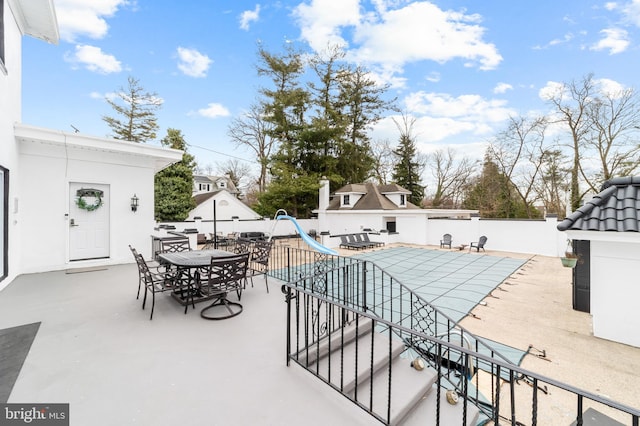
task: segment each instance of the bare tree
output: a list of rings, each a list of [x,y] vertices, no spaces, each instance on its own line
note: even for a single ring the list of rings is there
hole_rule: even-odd
[[[238,146],[245,146],[254,152],[260,166],[260,171],[258,179],[258,187],[260,193],[264,192],[267,182],[267,177],[269,160],[272,153],[276,147],[276,140],[269,136],[272,132],[274,125],[269,122],[264,120],[262,110],[260,106],[253,104],[250,108],[248,112],[241,117],[235,118],[231,123],[228,130],[228,134],[232,141]]]
[[[584,143],[584,138],[589,130],[589,126],[587,112],[588,105],[591,101],[594,90],[593,75],[589,74],[579,82],[574,81],[562,85],[547,99],[556,109],[559,117],[559,121],[564,123],[568,126],[571,138],[569,146],[572,150],[573,159],[571,171],[571,179],[570,188],[571,198],[570,203],[573,211],[580,207],[582,198],[584,194],[580,192],[579,180],[580,168],[580,158],[581,148]]]
[[[393,169],[393,152],[388,139],[373,142],[370,147],[370,156],[374,159],[373,170],[373,178],[378,184],[383,185],[388,183]]]
[[[459,206],[462,200],[466,184],[476,169],[477,161],[473,161],[470,157],[464,157],[459,160],[457,159],[455,150],[450,147],[446,149],[439,149],[426,156],[426,163],[435,181],[435,191],[432,195],[431,206],[436,208],[441,207],[449,207],[454,208]]]
[[[601,184],[615,175],[625,175],[637,171],[640,164],[638,159],[639,149],[637,140],[640,126],[640,115],[637,96],[631,88],[610,92],[600,80],[595,80],[590,73],[580,81],[562,85],[548,99],[551,104],[555,106],[560,122],[567,124],[571,137],[570,145],[574,159],[571,170],[571,209],[575,210],[580,207],[582,198],[587,191],[598,191]],[[580,177],[585,182],[581,193]]]
[[[244,163],[237,159],[230,159],[224,162],[216,164],[218,173],[228,177],[236,187],[239,189],[243,186],[242,182],[245,181],[250,180],[251,173],[251,169],[248,164]],[[249,185],[248,181],[245,186]]]
[[[520,117],[510,117],[507,128],[496,137],[489,146],[488,151],[497,165],[500,172],[514,185],[509,188],[514,188],[525,207],[527,217],[532,218],[538,216],[533,203],[538,200],[539,196],[535,190],[535,183],[539,179],[544,161],[544,154],[547,148],[545,144],[545,134],[547,127],[547,119],[542,117],[531,119]]]
[[[598,168],[595,174],[591,175],[585,172],[585,164],[581,168],[583,177],[591,190],[598,192],[602,183],[617,175],[622,176],[629,175],[637,171],[640,164],[640,145],[638,141],[638,130],[640,126],[640,110],[637,96],[631,88],[614,91],[599,90],[599,95],[588,104],[587,114],[589,122],[589,131],[585,138],[585,147],[588,152],[595,152],[598,164]]]

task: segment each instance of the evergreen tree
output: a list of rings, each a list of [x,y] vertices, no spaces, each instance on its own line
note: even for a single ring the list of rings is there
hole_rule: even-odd
[[[258,115],[268,123],[269,136],[277,142],[278,150],[269,158],[270,183],[258,207],[262,214],[271,213],[264,210],[282,208],[266,201],[272,199],[289,200],[293,209],[302,214],[309,214],[317,205],[317,196],[308,193],[310,186],[317,189],[320,178],[324,176],[329,179],[333,188],[349,183],[364,182],[372,173],[374,163],[369,146],[367,129],[379,119],[383,111],[389,104],[380,99],[384,89],[376,85],[362,68],[352,69],[343,63],[344,53],[336,46],[305,61],[305,56],[288,45],[283,54],[272,54],[261,48],[259,54],[258,74],[270,79],[271,87],[260,89],[262,113]],[[301,79],[310,76],[314,79],[304,85]]]
[[[393,169],[392,179],[397,184],[411,192],[409,197],[409,201],[414,204],[420,206],[424,197],[424,191],[425,187],[420,184],[421,176],[424,166],[424,162],[420,157],[416,148],[412,128],[415,119],[410,119],[403,113],[403,121],[400,125],[397,121],[396,124],[401,133],[398,147],[392,151],[396,157],[396,162]]]
[[[485,156],[483,168],[481,175],[473,182],[468,187],[463,204],[463,208],[468,209],[478,209],[482,217],[491,218],[528,218],[527,207],[517,194],[513,185],[505,174],[501,173],[498,167],[488,154]]]
[[[158,128],[156,112],[161,106],[162,100],[154,93],[145,92],[143,88],[139,85],[139,80],[130,76],[128,79],[128,85],[127,89],[121,88],[116,95],[120,102],[119,103],[112,99],[106,97],[106,100],[122,119],[106,116],[101,117],[109,126],[113,132],[112,137],[116,139],[138,142],[144,142],[155,139]]]
[[[180,130],[169,128],[166,136],[161,140],[162,146],[185,151],[182,160],[162,170],[155,175],[155,212],[156,220],[161,221],[182,221],[186,219],[190,211],[195,207],[195,203],[192,197],[193,185],[193,172],[196,167],[195,158],[186,152],[186,144]]]

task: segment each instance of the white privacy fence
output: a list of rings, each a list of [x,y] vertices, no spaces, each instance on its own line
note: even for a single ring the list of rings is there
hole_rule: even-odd
[[[533,220],[511,219],[484,219],[477,217],[466,219],[425,218],[421,216],[399,222],[396,233],[382,233],[375,236],[375,240],[390,243],[407,243],[439,246],[442,236],[447,233],[452,235],[453,246],[475,242],[483,235],[488,238],[486,248],[491,250],[552,256],[562,256],[568,243],[566,234],[557,230],[558,219],[554,216],[550,216],[545,219]],[[296,235],[294,224],[287,220],[275,220],[266,218],[259,220],[219,220],[215,222],[215,231],[224,236],[232,233],[251,232],[263,232],[274,237]],[[334,235],[363,232],[358,226],[352,226],[345,229],[345,223],[338,218],[328,217],[325,224],[320,225],[318,219],[299,219],[298,222],[307,233],[328,233]],[[197,229],[197,233],[214,233],[214,222],[197,220],[184,222],[164,222],[158,224],[159,236],[166,233],[162,228],[166,225],[174,227],[176,232]],[[329,247],[338,247],[340,239],[326,235],[320,237],[320,242]],[[197,235],[191,234],[194,239]]]
[[[452,235],[453,246],[475,242],[483,235],[488,238],[486,248],[492,250],[545,255],[550,256],[560,256],[564,253],[567,243],[567,237],[565,233],[557,230],[558,221],[556,217],[548,217],[542,220],[494,219],[482,219],[476,216],[469,219],[428,219],[427,245],[438,245],[444,233],[448,233]]]
[[[176,232],[180,232],[191,229],[197,229],[199,233],[207,234],[216,232],[220,235],[227,236],[228,234],[246,232],[263,232],[270,235],[277,236],[282,236],[295,235],[296,231],[293,223],[288,220],[275,220],[267,218],[258,220],[217,220],[217,222],[200,220],[180,222],[162,222],[157,224],[157,229],[166,225],[174,227]],[[317,231],[318,219],[299,219],[298,222],[302,228],[308,233]]]

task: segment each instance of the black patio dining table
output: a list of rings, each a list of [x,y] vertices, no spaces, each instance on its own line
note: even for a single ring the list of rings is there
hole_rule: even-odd
[[[214,249],[209,250],[193,250],[180,252],[166,253],[159,253],[158,258],[159,262],[166,265],[171,265],[176,267],[178,280],[183,282],[186,278],[186,286],[182,286],[178,287],[172,292],[172,296],[181,304],[186,307],[190,302],[196,303],[210,299],[213,296],[207,295],[200,291],[201,283],[201,270],[209,266],[212,258],[221,258],[234,256],[234,253],[222,250]]]

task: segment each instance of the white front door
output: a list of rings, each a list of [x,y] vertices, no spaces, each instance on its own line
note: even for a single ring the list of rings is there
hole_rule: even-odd
[[[110,189],[109,185],[71,182],[69,186],[69,257],[71,261],[101,258],[109,258],[109,231]]]

